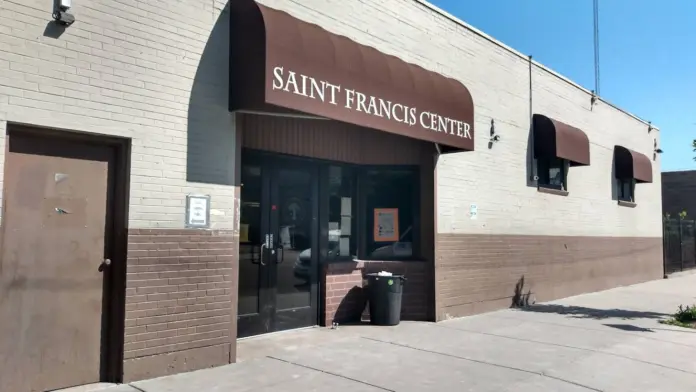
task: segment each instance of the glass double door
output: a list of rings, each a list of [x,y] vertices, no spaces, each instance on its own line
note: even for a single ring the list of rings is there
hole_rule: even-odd
[[[238,338],[246,337],[265,333],[316,325],[318,320],[318,272],[316,254],[318,231],[318,168],[313,165],[281,158],[243,153],[241,173],[240,236],[238,322]]]

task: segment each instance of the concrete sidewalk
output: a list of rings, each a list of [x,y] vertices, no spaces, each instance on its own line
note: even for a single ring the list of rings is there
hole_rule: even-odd
[[[696,275],[692,275],[606,291],[533,306],[525,310],[507,310],[434,324],[405,322],[394,328],[361,326],[305,330],[246,340],[239,343],[239,364],[107,388],[107,392],[116,392],[301,391],[503,391],[525,392],[563,391],[693,391],[696,387],[696,331],[661,325],[658,320],[673,312],[679,304],[696,304]]]

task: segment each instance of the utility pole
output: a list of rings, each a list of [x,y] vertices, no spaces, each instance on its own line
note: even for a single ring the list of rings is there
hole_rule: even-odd
[[[600,64],[599,41],[599,5],[598,0],[593,0],[593,11],[594,33],[594,65],[595,87],[594,91],[596,96],[600,96]]]

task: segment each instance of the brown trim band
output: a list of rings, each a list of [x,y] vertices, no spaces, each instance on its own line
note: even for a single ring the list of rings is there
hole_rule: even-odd
[[[231,3],[230,84],[230,111],[255,110],[301,112],[440,144],[458,150],[474,150],[474,107],[471,95],[467,88],[458,81],[427,70],[325,30],[317,25],[302,21],[284,12],[259,4],[252,0],[239,0]]]
[[[616,179],[634,179],[640,183],[652,183],[653,181],[652,165],[650,159],[645,155],[629,149],[622,146],[616,145],[614,149],[615,175]]]
[[[572,166],[579,166],[590,165],[590,156],[589,139],[583,131],[557,120],[538,114],[533,114],[534,143],[534,152],[536,158],[545,157],[553,157],[568,160]]]

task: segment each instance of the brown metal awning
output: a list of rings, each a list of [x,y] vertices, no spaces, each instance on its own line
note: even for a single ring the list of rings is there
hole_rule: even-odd
[[[455,80],[427,70],[325,30],[317,25],[302,21],[288,14],[248,0],[231,1],[230,111],[288,111],[305,113],[437,143],[455,150],[474,150],[474,107],[471,95],[465,86]]]
[[[572,166],[590,165],[590,153],[589,140],[586,134],[581,130],[554,119],[538,114],[533,114],[534,143],[534,153],[536,158],[545,157],[555,157],[568,160]]]
[[[622,146],[616,145],[614,149],[615,177],[618,179],[634,179],[640,183],[653,183],[653,176],[652,165],[649,157],[645,155],[629,149]]]

